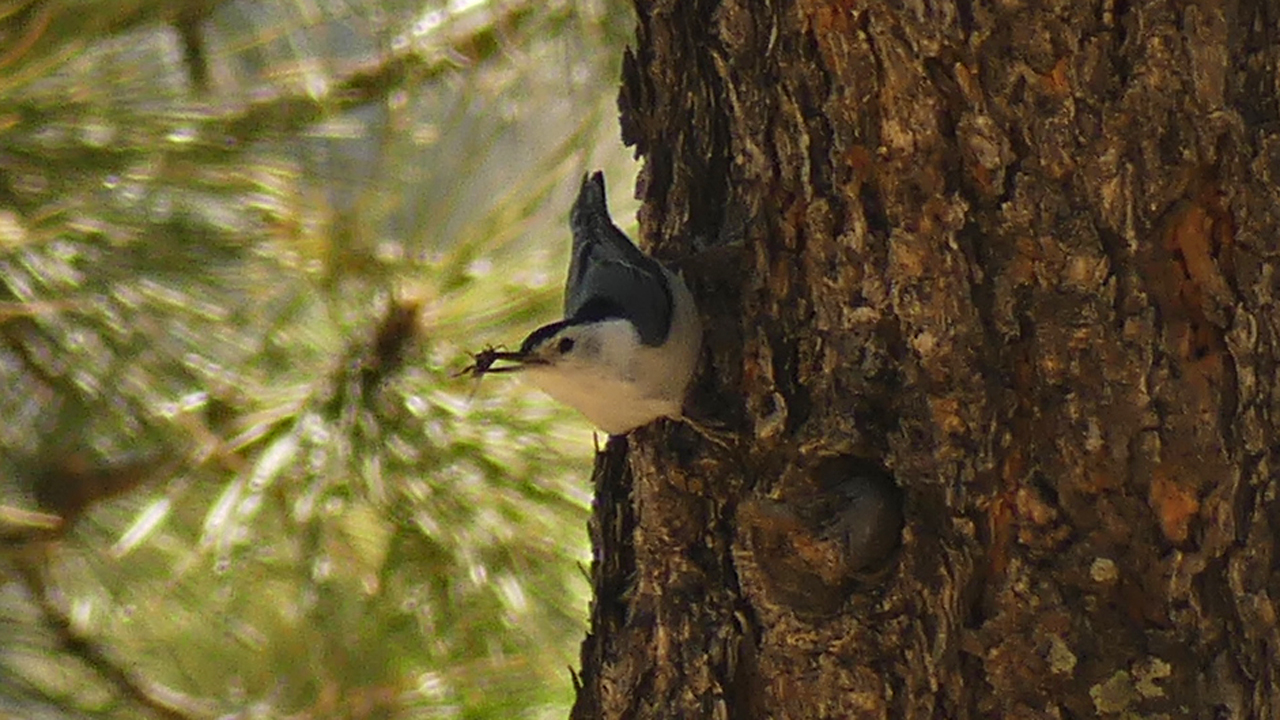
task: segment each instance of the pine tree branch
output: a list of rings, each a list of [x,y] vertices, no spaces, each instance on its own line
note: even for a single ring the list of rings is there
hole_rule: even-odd
[[[33,492],[40,510],[55,514],[62,519],[62,528],[69,528],[90,508],[102,502],[128,493],[157,478],[170,476],[179,464],[173,461],[166,461],[154,456],[146,456],[97,464],[79,452],[71,452],[40,470],[34,482]]]
[[[377,60],[357,65],[318,92],[311,87],[293,88],[261,99],[223,115],[210,117],[210,127],[234,143],[247,143],[270,135],[290,135],[334,115],[385,99],[403,87],[435,78],[460,66],[472,65],[497,57],[504,46],[501,36],[518,29],[539,11],[534,2],[522,1],[502,4],[492,11],[477,10],[457,18],[442,28],[441,37],[425,49],[409,41]]]
[[[107,648],[77,628],[59,600],[56,588],[51,587],[45,576],[43,558],[26,557],[15,563],[23,583],[39,610],[45,625],[53,634],[63,651],[75,656],[126,697],[149,711],[152,716],[169,720],[195,720],[214,716],[210,708],[174,690],[149,681],[141,674],[128,668],[113,658]]]
[[[350,64],[344,73],[314,81],[268,85],[250,101],[238,104],[225,97],[205,97],[191,105],[174,106],[170,109],[182,123],[199,123],[204,143],[155,143],[163,155],[185,155],[198,148],[205,158],[220,153],[235,157],[260,140],[294,136],[316,124],[353,109],[387,100],[395,92],[436,79],[457,68],[478,64],[500,56],[506,46],[504,36],[518,32],[534,22],[556,21],[557,16],[572,10],[547,10],[530,0],[515,0],[490,7],[479,7],[448,18],[428,32],[392,43],[392,48],[379,58]],[[62,148],[62,157],[83,167],[94,166],[113,173],[133,155],[118,148]],[[56,116],[60,118],[93,117],[100,107],[97,98],[57,98]],[[21,102],[14,109],[12,119],[38,127],[48,122],[46,104]],[[149,129],[158,139],[171,131],[170,118],[153,118],[161,121]],[[0,181],[0,196],[5,184]]]
[[[63,519],[57,515],[35,511],[7,505],[0,505],[0,545],[12,545],[29,542],[51,539],[60,533],[64,525]]]
[[[130,31],[150,25],[173,24],[180,34],[209,15],[215,7],[227,0],[135,0],[131,2],[92,3],[61,0],[11,0],[0,5],[0,69],[10,68],[18,63],[34,63],[40,58],[82,48],[97,39]]]

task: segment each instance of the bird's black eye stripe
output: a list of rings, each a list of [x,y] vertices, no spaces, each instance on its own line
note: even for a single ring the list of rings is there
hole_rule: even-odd
[[[576,342],[571,338],[562,338],[557,345],[557,349],[560,354],[565,354],[572,350]]]

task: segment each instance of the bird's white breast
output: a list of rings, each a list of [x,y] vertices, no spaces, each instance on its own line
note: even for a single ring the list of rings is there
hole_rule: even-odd
[[[568,374],[531,367],[526,374],[529,380],[554,399],[576,409],[594,425],[606,433],[619,435],[662,416],[679,416],[682,404],[667,397],[654,396],[641,384],[618,373],[606,372],[586,372]]]

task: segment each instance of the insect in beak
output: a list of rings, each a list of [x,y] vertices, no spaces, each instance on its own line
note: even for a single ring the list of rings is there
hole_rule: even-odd
[[[458,375],[471,375],[478,378],[487,374],[510,373],[519,371],[530,365],[546,364],[546,361],[536,356],[518,352],[502,351],[489,347],[472,355],[473,364],[459,371]],[[517,364],[501,367],[492,367],[495,363],[500,361],[512,362]]]

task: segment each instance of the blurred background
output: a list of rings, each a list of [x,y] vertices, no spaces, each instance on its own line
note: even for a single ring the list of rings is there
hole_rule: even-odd
[[[567,213],[583,171],[604,168],[618,224],[634,233],[634,165],[619,140],[615,101],[620,59],[634,22],[622,2],[335,0],[0,0],[0,718],[565,718],[588,608],[591,431],[584,423],[505,377],[477,383],[456,374],[488,344],[516,345],[531,328],[557,317],[568,249]]]

